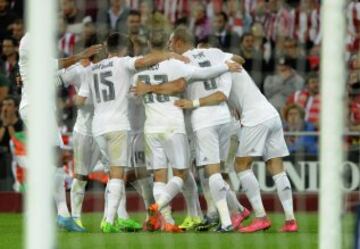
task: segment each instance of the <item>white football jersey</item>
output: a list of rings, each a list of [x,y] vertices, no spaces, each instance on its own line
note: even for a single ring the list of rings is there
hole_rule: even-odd
[[[231,114],[225,101],[217,105],[199,107],[193,110],[191,116],[191,120],[194,131],[208,127],[214,126],[231,122]],[[220,76],[208,80],[192,82],[188,87],[186,92],[187,98],[193,100],[206,97],[218,91],[223,92],[228,97],[230,93],[231,85],[231,73],[225,73]],[[210,49],[195,49],[189,50],[183,54],[190,59],[192,65],[199,67],[208,67],[214,65],[222,64],[225,59],[225,55],[221,50],[212,48]]]
[[[145,107],[146,119],[144,129],[144,133],[186,133],[185,128],[183,110],[175,106],[173,103],[181,97],[150,93],[143,96],[143,102]],[[194,68],[179,61],[174,59],[170,59],[162,62],[142,71],[138,72],[134,75],[134,85],[139,80],[143,81],[148,84],[160,84],[181,78],[185,78],[187,80],[192,77]]]
[[[70,85],[73,85],[77,94],[79,91],[81,86],[86,80],[86,73],[90,70],[91,66],[85,67],[78,63],[66,69],[62,69],[59,73],[59,77],[61,82],[67,87]],[[84,135],[88,135],[88,136],[92,135],[92,122],[94,110],[91,98],[87,98],[86,102],[84,106],[78,108],[77,113],[76,121],[73,130]]]
[[[129,104],[128,107],[128,112],[131,129],[132,134],[137,134],[142,133],[144,132],[145,114],[145,110],[144,106],[142,102],[142,98],[138,97],[131,97],[131,95],[128,99]]]
[[[259,124],[270,119],[279,115],[277,111],[260,91],[246,70],[243,68],[241,72],[231,73],[232,79],[232,86],[230,95],[229,99],[230,105],[237,109],[240,115],[240,121],[243,126],[254,126]],[[229,53],[224,53],[226,56],[225,60],[230,60],[233,55]]]
[[[25,107],[29,104],[28,102],[29,95],[28,97],[29,91],[29,62],[30,40],[30,34],[26,33],[22,38],[20,41],[19,48],[19,63],[18,61],[20,76],[21,74],[22,84],[22,93],[19,109],[21,109]],[[54,73],[56,69],[57,71],[58,65],[58,61],[55,59],[50,59],[52,64],[54,64]],[[55,101],[54,104],[54,110],[55,108]]]
[[[91,67],[86,76],[86,84],[82,84],[80,88],[79,95],[84,97],[91,98],[94,105],[94,114],[92,126],[93,135],[96,136],[115,131],[130,130],[130,127],[128,115],[128,94],[135,65],[134,66],[135,58],[127,57],[114,57],[105,59]]]

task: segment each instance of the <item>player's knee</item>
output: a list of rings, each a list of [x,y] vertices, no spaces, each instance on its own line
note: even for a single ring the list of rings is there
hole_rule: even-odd
[[[159,169],[154,171],[154,181],[157,182],[167,182],[167,170],[165,169]]]
[[[123,167],[113,166],[111,166],[110,169],[110,178],[125,179],[125,172]]]
[[[235,166],[235,170],[238,172],[244,171],[249,169],[251,168],[252,158],[248,157],[237,157],[236,159]]]
[[[271,175],[275,175],[280,173],[284,171],[284,168],[282,158],[273,158],[266,161],[266,163],[267,169]]]
[[[188,170],[186,169],[181,170],[177,169],[173,169],[173,172],[174,176],[180,177],[181,178],[185,181],[188,175]]]

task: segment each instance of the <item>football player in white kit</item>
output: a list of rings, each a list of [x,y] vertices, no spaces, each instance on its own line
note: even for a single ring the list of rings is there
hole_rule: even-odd
[[[58,213],[57,222],[60,227],[70,231],[81,232],[85,230],[76,223],[70,215],[67,207],[65,190],[64,185],[65,175],[61,164],[56,166],[55,177],[55,199]],[[19,112],[22,119],[27,123],[27,116],[30,103],[28,101],[28,93],[30,85],[28,81],[29,71],[29,52],[31,35],[28,33],[21,39],[19,47],[19,66],[22,83],[22,94]],[[54,60],[54,69],[60,68],[59,69],[68,67],[82,59],[90,57],[99,52],[102,48],[101,44],[89,48],[79,54],[77,54],[68,58]],[[58,151],[62,145],[62,142],[60,134],[54,134],[53,142]],[[55,112],[55,102],[54,104],[54,115],[52,122],[56,123]]]
[[[136,81],[140,80],[146,82],[139,87],[133,87],[134,91],[140,88],[147,89],[141,93],[146,93],[143,98],[146,114],[145,128],[146,158],[148,168],[154,170],[154,197],[156,202],[150,206],[149,210],[152,215],[149,219],[148,223],[149,229],[154,230],[158,229],[162,225],[163,231],[176,232],[180,231],[173,221],[166,221],[161,225],[160,212],[163,208],[167,206],[174,196],[182,190],[184,183],[189,176],[189,153],[183,113],[181,109],[175,106],[174,102],[180,98],[175,95],[184,91],[186,85],[184,84],[171,92],[160,92],[156,94],[152,93],[152,89],[161,85],[162,83],[180,78],[191,79],[206,79],[215,77],[228,70],[228,66],[222,63],[216,66],[210,67],[205,69],[188,65],[175,60],[168,60],[155,65],[148,69],[137,73],[135,76]],[[161,31],[154,31],[151,36],[150,40],[153,51],[164,50],[167,44],[168,39],[165,33]],[[174,176],[166,183],[167,166],[173,169]],[[241,68],[239,64],[229,65],[231,69],[233,65],[236,71]],[[197,192],[194,198],[198,199]]]
[[[122,57],[127,53],[128,42],[128,38],[118,33],[114,33],[109,36],[107,40],[108,58],[103,60],[92,66],[87,74],[86,84],[82,84],[77,99],[78,105],[84,104],[87,98],[92,98],[94,106],[94,115],[92,125],[92,131],[96,141],[100,148],[102,155],[109,161],[110,169],[110,179],[108,183],[108,196],[106,219],[102,227],[102,231],[106,233],[119,231],[119,227],[115,223],[115,218],[119,205],[121,199],[125,193],[124,178],[125,180],[125,168],[129,166],[129,133],[130,127],[128,115],[128,93],[133,72],[137,69],[152,65],[170,57],[170,53],[163,53],[141,58]]]
[[[242,188],[250,202],[256,217],[250,225],[245,227],[240,227],[239,231],[246,233],[269,229],[271,223],[267,216],[261,198],[259,184],[251,168],[251,164],[254,157],[262,157],[266,164],[267,168],[272,176],[276,186],[278,195],[285,214],[285,222],[280,231],[285,232],[295,232],[298,230],[297,223],[294,216],[291,186],[287,176],[281,159],[289,154],[285,141],[280,116],[276,110],[261,93],[256,85],[247,72],[244,70],[240,73],[232,73],[232,86],[229,101],[234,108],[239,112],[240,116],[241,129],[239,134],[240,140],[239,146],[236,157],[235,170],[239,177]],[[191,108],[193,101],[183,100],[182,106],[185,108]],[[230,60],[233,55],[225,52],[225,60]],[[201,101],[201,105],[207,105],[210,100]],[[217,96],[209,96],[210,99]]]
[[[226,101],[230,93],[231,85],[231,75],[227,73],[219,77],[204,81],[194,82],[188,85],[187,91],[187,97],[193,100],[194,109],[192,110],[191,117],[192,125],[196,141],[196,165],[205,169],[206,175],[209,179],[209,190],[221,220],[221,226],[218,227],[218,231],[223,232],[232,231],[233,229],[227,202],[227,196],[230,189],[229,185],[225,182],[221,174],[220,162],[225,161],[226,154],[228,150],[231,125],[231,115],[227,105]],[[179,28],[174,31],[169,41],[169,46],[172,51],[183,55],[189,58],[191,64],[200,67],[207,67],[221,63],[225,59],[221,51],[216,49],[193,49],[193,37],[185,28]],[[200,106],[200,99],[214,93],[217,97],[216,101],[212,101],[209,106],[204,107]]]

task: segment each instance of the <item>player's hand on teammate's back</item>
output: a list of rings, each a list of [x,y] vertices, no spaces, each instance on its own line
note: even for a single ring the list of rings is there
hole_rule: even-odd
[[[185,99],[179,99],[181,100],[177,100],[174,102],[175,106],[176,106],[183,109],[192,109],[193,107],[193,102],[191,100]]]
[[[243,67],[239,64],[235,62],[227,61],[224,63],[227,65],[230,72],[241,72],[242,68]]]
[[[150,89],[151,85],[147,84],[146,84],[142,81],[137,81],[136,85],[132,87],[131,86],[130,92],[134,94],[134,96],[141,96],[150,92]]]
[[[98,44],[94,45],[86,49],[79,53],[80,58],[85,59],[97,54],[103,49],[103,45],[101,44]]]

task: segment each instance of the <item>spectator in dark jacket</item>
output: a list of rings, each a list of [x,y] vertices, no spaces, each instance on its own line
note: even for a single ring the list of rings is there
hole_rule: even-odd
[[[15,21],[16,17],[16,16],[11,10],[10,12],[9,4],[9,0],[0,0],[0,41],[4,38],[9,34],[9,26]]]
[[[304,112],[303,108],[295,104],[291,104],[287,106],[286,105],[284,113],[285,121],[284,130],[290,132],[312,131],[316,131],[315,126],[310,123],[304,121]],[[285,137],[288,148],[291,153],[299,153],[311,155],[316,155],[318,151],[317,138],[316,136],[302,135],[290,135]]]

